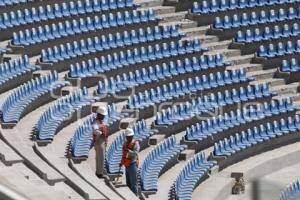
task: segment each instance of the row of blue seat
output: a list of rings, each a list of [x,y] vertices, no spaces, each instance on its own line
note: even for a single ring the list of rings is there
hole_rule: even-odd
[[[209,170],[217,164],[216,161],[211,160],[207,160],[206,156],[205,156],[204,152],[199,152],[191,159],[188,162],[184,167],[179,173],[176,179],[175,184],[175,199],[180,200],[191,200],[192,198],[192,194],[195,187],[199,182],[202,177],[209,172]]]
[[[296,200],[300,198],[300,179],[299,179],[295,181],[291,184],[289,186],[281,195],[280,198],[280,200]]]
[[[98,94],[103,94],[112,93],[112,94],[129,89],[130,88],[144,85],[144,84],[153,82],[157,82],[166,78],[190,72],[196,72],[214,68],[219,67],[225,67],[224,58],[220,53],[215,55],[203,55],[199,57],[185,58],[184,61],[179,60],[175,61],[171,61],[168,63],[164,63],[161,65],[156,65],[155,67],[143,68],[134,72],[124,73],[115,77],[106,78],[102,81],[99,81],[97,91]],[[225,71],[226,75],[224,76],[229,76],[228,71]]]
[[[234,136],[232,136],[228,139],[226,138],[214,144],[214,148],[213,153],[214,156],[224,156],[228,157],[250,147],[252,147],[256,145],[284,135],[289,134],[297,133],[300,129],[300,118],[297,114],[293,117],[286,119],[281,118],[279,122],[275,120],[271,123],[268,122],[266,125],[260,125],[259,128],[256,126],[246,131],[242,131]]]
[[[27,55],[24,55],[24,56],[8,61],[9,62],[0,63],[0,85],[7,83],[7,81],[20,77],[29,72],[32,72],[36,70],[40,69],[40,66],[32,65],[29,61],[29,59]]]
[[[36,138],[39,140],[53,140],[54,136],[56,133],[57,129],[61,123],[70,118],[74,112],[82,108],[95,102],[98,98],[93,96],[89,96],[87,88],[83,88],[55,101],[40,117],[37,124],[36,129]]]
[[[120,172],[119,165],[121,161],[122,157],[122,148],[125,141],[125,132],[121,132],[113,141],[109,147],[108,148],[106,154],[106,170],[108,175],[119,174]]]
[[[0,55],[7,53],[11,53],[12,51],[12,49],[11,48],[3,47],[5,48],[1,47],[0,48]]]
[[[203,0],[201,4],[198,2],[194,2],[192,8],[192,13],[199,13],[203,14],[210,13],[215,13],[221,11],[225,11],[239,9],[248,8],[259,7],[277,4],[284,4],[298,2],[300,1],[296,0],[223,0],[219,1],[215,0],[211,0],[208,2],[207,0]]]
[[[128,60],[133,64],[139,61],[146,61],[160,59],[164,57],[176,56],[179,54],[183,54],[195,52],[199,52],[204,50],[201,45],[200,40],[194,38],[194,40],[187,42],[180,41],[168,43],[155,44],[155,45],[142,46],[133,50],[134,54],[130,50],[126,51],[126,55],[122,50],[123,53],[117,58],[111,58],[111,62],[114,59],[119,60],[119,65],[123,66],[122,62],[126,62]],[[80,40],[80,42],[75,41],[72,44],[68,43],[66,45],[55,46],[46,50],[42,50],[41,59],[42,62],[57,62],[62,61],[80,56],[87,55],[97,52],[101,52],[109,49],[113,49],[119,47],[124,47],[122,43],[118,45],[112,38],[103,39],[107,37],[101,37],[101,41],[98,37],[93,38],[95,39]],[[118,68],[118,65],[112,62],[114,68]]]
[[[101,43],[103,44],[109,43],[109,44],[113,43],[117,46],[129,45],[136,44],[143,42],[147,42],[164,39],[176,37],[184,35],[178,32],[178,27],[174,25],[175,26],[162,26],[148,27],[143,29],[141,28],[137,31],[133,29],[130,31],[117,32],[113,34],[103,35],[101,36]],[[44,29],[42,28],[38,32],[36,28],[21,30],[17,33],[13,33],[12,44],[17,45],[23,45],[28,46],[39,43],[45,42],[56,39],[66,37],[77,34],[81,34],[85,32],[91,31],[95,31],[95,27],[93,25],[90,27],[83,26],[77,27],[78,31],[75,32],[71,27],[67,28],[61,23],[58,24],[60,25],[52,24],[51,29],[47,24]],[[100,40],[97,36],[94,40]],[[85,22],[82,18],[82,23],[86,23]]]
[[[130,109],[143,109],[150,106],[175,98],[186,95],[191,93],[198,92],[205,90],[209,90],[218,87],[235,83],[241,83],[249,80],[246,75],[246,71],[243,69],[238,70],[228,71],[227,73],[221,72],[206,74],[202,75],[202,77],[197,76],[192,78],[184,79],[180,81],[171,82],[170,81],[168,85],[164,84],[155,88],[151,88],[150,90],[146,90],[137,94],[128,97],[128,102],[127,107]]]
[[[282,72],[299,72],[300,70],[300,60],[295,58],[293,58],[289,60],[283,60],[282,63],[281,68],[280,68]]]
[[[269,86],[266,84],[262,84],[258,85],[249,85],[245,88],[241,87],[238,89],[233,88],[231,91],[225,90],[225,92],[218,92],[217,94],[211,93],[210,95],[206,95],[202,97],[199,97],[191,102],[180,103],[179,105],[174,105],[172,108],[164,109],[159,112],[157,112],[155,122],[158,125],[172,125],[181,121],[190,119],[201,114],[201,113],[210,111],[215,109],[219,109],[220,107],[236,103],[238,103],[270,96],[275,95],[275,93],[269,91]]]
[[[180,153],[181,152],[187,148],[187,146],[178,144],[174,135],[172,135],[157,145],[155,147],[152,151],[148,153],[143,162],[140,169],[141,185],[141,190],[144,191],[157,191],[158,187],[158,178],[162,170],[170,160],[175,159],[177,155],[178,157]]]
[[[261,45],[258,50],[256,54],[260,57],[265,57],[270,58],[285,55],[289,54],[298,53],[300,52],[300,40],[297,40],[297,42],[289,41],[285,42],[287,43],[279,42],[275,44],[271,43],[267,46]]]
[[[287,10],[281,8],[277,11],[273,9],[272,9],[268,11],[262,10],[259,12],[252,11],[251,14],[245,13],[239,14],[235,14],[232,16],[225,15],[223,18],[219,17],[216,17],[214,23],[214,27],[217,28],[224,29],[228,29],[245,26],[251,25],[262,24],[273,22],[277,22],[289,20],[298,19],[300,18],[300,8],[296,9],[292,7],[291,7]]]
[[[75,131],[71,141],[71,152],[73,157],[81,157],[87,158],[89,155],[89,151],[91,146],[92,140],[92,125],[96,117],[96,113],[94,113],[90,115],[90,117],[81,124],[79,125]],[[107,105],[107,109],[108,113],[104,120],[108,127],[110,126],[117,121],[122,119],[122,118],[127,116],[127,113],[121,113],[116,110],[116,106],[117,105],[113,104],[111,105]]]
[[[58,88],[61,88],[70,84],[66,81],[60,81],[56,70],[48,75],[39,77],[31,80],[18,87],[7,97],[2,106],[1,110],[2,116],[2,120],[9,123],[12,122],[18,122],[20,119],[22,114],[26,108],[41,96],[45,94],[49,93]]]
[[[0,0],[0,6],[8,6],[12,5],[25,3],[33,1],[34,0]]]
[[[149,137],[158,132],[158,130],[157,129],[153,129],[151,128],[147,125],[145,120],[143,119],[135,123],[132,127],[132,128],[134,131],[135,135],[135,139],[141,141],[142,141],[149,138]]]
[[[104,11],[130,7],[134,6],[133,0],[100,0],[102,1],[96,0],[78,0],[75,2],[70,0],[68,3],[64,2],[60,4],[48,5],[44,6],[40,6],[37,8],[33,7],[30,9],[19,10],[14,12],[14,11],[7,12],[0,14],[0,29],[5,29],[10,28],[24,24],[29,24],[37,22],[46,21],[53,19],[57,19],[72,16],[76,16],[85,14],[90,13],[100,13]],[[147,11],[144,11],[142,16],[147,17],[148,13]],[[153,11],[151,11],[151,15],[154,15]]]
[[[185,139],[188,140],[195,140],[200,141],[216,134],[222,134],[225,130],[236,127],[240,126],[240,125],[256,121],[272,116],[277,115],[291,111],[294,111],[296,108],[293,104],[292,100],[289,98],[285,99],[282,99],[278,101],[273,100],[269,103],[265,102],[262,104],[258,104],[255,106],[243,107],[243,109],[238,109],[229,113],[225,113],[216,117],[209,118],[187,128],[186,130]]]
[[[296,36],[300,35],[300,28],[298,23],[295,23],[292,25],[285,24],[282,26],[275,25],[275,26],[271,28],[267,26],[264,29],[262,33],[259,28],[252,29],[248,29],[245,31],[238,31],[236,38],[235,37],[236,42],[249,43],[274,39],[283,38],[287,38],[292,36]]]

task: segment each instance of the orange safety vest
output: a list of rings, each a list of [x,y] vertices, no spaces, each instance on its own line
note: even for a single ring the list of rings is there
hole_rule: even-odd
[[[129,167],[132,162],[132,158],[128,155],[128,153],[127,149],[130,149],[128,150],[133,150],[135,146],[138,142],[139,141],[133,140],[132,142],[127,145],[127,148],[126,148],[126,141],[124,144],[122,148],[122,156],[121,165],[122,163],[125,167]],[[139,161],[138,154],[136,158],[136,164],[138,168],[139,165]]]

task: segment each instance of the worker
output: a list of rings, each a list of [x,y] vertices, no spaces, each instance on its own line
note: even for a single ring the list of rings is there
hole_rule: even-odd
[[[96,112],[97,114],[96,118],[93,123],[92,125],[93,135],[93,144],[95,149],[96,157],[96,173],[95,173],[98,178],[103,178],[104,171],[105,155],[108,135],[107,126],[104,121],[105,116],[107,115],[107,111],[106,107],[102,106],[104,107],[99,107]]]
[[[138,155],[139,149],[140,151],[140,146],[138,141],[133,139],[134,135],[134,133],[133,129],[129,128],[125,129],[126,140],[123,145],[122,150],[122,157],[120,165],[121,168],[124,165],[126,169],[126,183],[133,193],[137,195],[137,171],[139,163]]]

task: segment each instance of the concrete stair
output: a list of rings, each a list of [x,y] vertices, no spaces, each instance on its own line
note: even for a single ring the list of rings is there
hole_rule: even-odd
[[[270,87],[270,90],[274,92],[277,92],[279,94],[290,94],[297,93],[299,85],[299,83],[290,83],[292,84],[287,84],[277,85]]]
[[[184,11],[182,12],[176,12],[171,9],[173,8],[175,11],[175,9],[176,8],[172,7],[168,7],[168,10],[164,11],[160,11],[159,14],[159,15],[163,20],[163,21],[167,22],[171,22],[178,21],[176,22],[183,20],[187,14],[188,13]]]
[[[150,7],[161,6],[163,3],[163,1],[159,0],[135,0],[134,2],[140,5],[141,7],[146,8]]]
[[[267,79],[273,78],[275,73],[278,70],[274,69],[270,69],[266,70],[261,70],[249,72],[248,71],[248,75],[255,78],[256,80]]]
[[[284,79],[272,78],[267,78],[269,79],[260,80],[256,80],[249,83],[253,85],[259,84],[268,83],[271,89],[272,88],[276,86],[281,86],[285,84]]]
[[[201,27],[185,28],[180,31],[184,32],[186,35],[186,37],[192,36],[196,36],[206,34],[206,33],[209,28],[209,26],[201,26]]]
[[[192,28],[197,27],[197,23],[188,19],[183,19],[179,21],[167,21],[163,20],[159,22],[159,25],[164,26],[176,25],[180,27],[179,28],[185,29],[188,28]]]
[[[249,54],[251,55],[242,55],[241,57],[241,55],[229,57],[226,58],[225,61],[232,64],[233,65],[249,64],[253,58],[254,56],[254,54]]]
[[[231,40],[226,40],[222,41],[218,41],[214,42],[205,43],[204,42],[202,46],[205,48],[209,49],[211,51],[216,50],[227,49],[230,44],[231,44]]]
[[[244,69],[248,72],[254,72],[262,70],[263,66],[260,64],[254,64],[248,63],[250,64],[246,63],[248,64],[232,65],[229,66],[225,69],[231,70]]]

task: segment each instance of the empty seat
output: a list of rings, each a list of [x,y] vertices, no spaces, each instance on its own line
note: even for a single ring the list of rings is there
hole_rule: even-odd
[[[183,120],[191,119],[191,118],[200,114],[219,107],[232,104],[265,97],[268,97],[275,94],[269,91],[269,86],[266,84],[257,85],[247,86],[247,88],[241,87],[238,90],[234,88],[230,91],[226,90],[223,92],[216,95],[212,94],[197,98],[190,102],[181,103],[181,104],[173,106],[172,108],[164,109],[159,112],[157,112],[156,116],[155,123],[159,125],[170,125],[170,126]]]
[[[192,195],[193,191],[197,185],[199,185],[201,178],[207,176],[207,173],[208,175],[210,169],[218,163],[216,161],[208,160],[207,159],[204,153],[205,152],[199,152],[191,158],[181,171],[179,173],[177,177],[174,186],[175,184],[174,190],[176,198],[177,199],[192,199]]]
[[[68,82],[59,80],[57,72],[54,71],[48,75],[37,78],[26,83],[15,89],[6,99],[3,104],[1,108],[2,116],[3,121],[7,123],[15,123],[19,121],[23,113],[29,105],[34,103],[39,97],[48,93],[48,95],[56,89],[61,88],[69,84]]]
[[[54,137],[60,124],[64,122],[65,120],[69,119],[71,115],[75,113],[77,110],[89,105],[95,102],[98,98],[93,96],[89,96],[86,88],[84,88],[71,93],[71,94],[59,99],[52,103],[50,107],[41,115],[36,126],[36,136],[37,140],[47,140],[51,141]]]
[[[193,78],[189,78],[188,81],[184,80],[173,82],[169,82],[169,84],[165,84],[160,87],[150,89],[145,91],[138,94],[131,95],[128,99],[128,103],[127,105],[129,109],[143,109],[147,107],[155,105],[155,103],[159,103],[176,98],[179,96],[189,94],[193,92],[199,92],[205,90],[209,90],[218,87],[235,83],[239,83],[250,80],[246,76],[244,69],[233,71],[228,71],[225,73],[221,73],[219,72],[215,74],[211,73],[200,77],[197,76]]]
[[[268,122],[267,124],[253,127],[241,132],[236,134],[235,136],[231,136],[214,144],[214,148],[213,153],[214,156],[223,156],[228,157],[239,152],[240,151],[246,148],[254,147],[258,144],[263,143],[272,139],[278,137],[288,134],[293,134],[298,132],[300,127],[300,119],[298,115],[285,119],[281,118],[280,122],[275,120],[272,123]]]
[[[200,141],[205,139],[216,134],[221,134],[228,129],[237,127],[246,123],[250,123],[256,121],[269,117],[292,111],[296,109],[291,99],[287,98],[288,99],[283,99],[278,101],[273,99],[270,103],[266,102],[262,103],[264,104],[259,104],[255,106],[244,107],[243,109],[239,109],[234,112],[227,113],[201,121],[201,123],[198,123],[187,128],[185,138],[187,140],[193,140]]]
[[[180,152],[186,149],[188,147],[185,145],[181,145],[176,142],[176,140],[175,136],[170,136],[170,137],[164,140],[159,144],[150,152],[148,153],[143,162],[141,166],[140,172],[141,180],[141,187],[142,191],[157,191],[158,187],[158,178],[161,173],[161,171],[165,166],[165,165],[173,159],[173,160],[177,160],[177,156],[178,157]]]

